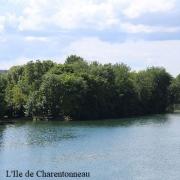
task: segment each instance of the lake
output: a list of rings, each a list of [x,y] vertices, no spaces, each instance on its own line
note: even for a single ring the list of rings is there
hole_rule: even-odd
[[[38,170],[43,170],[49,172],[61,172],[59,171],[74,172],[90,172],[90,178],[81,178],[81,179],[104,180],[161,180],[180,180],[180,113],[173,114],[159,115],[135,118],[127,118],[116,120],[90,121],[66,122],[38,122],[24,121],[18,122],[12,125],[6,125],[0,126],[0,179],[44,179],[42,178],[6,178],[6,170],[18,170],[24,173],[28,170],[35,172]],[[46,179],[77,179],[75,178],[43,178]]]

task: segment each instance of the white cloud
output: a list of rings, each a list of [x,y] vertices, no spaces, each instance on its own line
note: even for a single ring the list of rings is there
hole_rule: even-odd
[[[3,36],[0,36],[0,43],[4,43],[7,42],[7,38]]]
[[[62,28],[68,29],[80,27],[87,27],[87,25],[91,25],[95,27],[96,28],[102,28],[107,27],[118,24],[119,22],[118,18],[117,18],[114,10],[113,3],[111,4],[107,2],[99,3],[99,4],[92,1],[88,1],[78,0],[80,1],[74,0],[70,0],[72,1],[65,1],[62,6],[59,6],[58,11],[54,16],[55,23]]]
[[[25,6],[21,16],[19,18],[19,29],[23,31],[24,30],[39,30],[43,28],[43,24],[45,23],[45,24],[47,23],[46,16],[47,16],[46,11],[47,7],[50,7],[54,5],[53,2],[51,5],[48,0],[29,0]]]
[[[25,41],[29,42],[33,42],[37,41],[42,42],[47,42],[48,40],[48,38],[46,37],[41,37],[31,36],[27,36],[23,39],[25,39]]]
[[[121,26],[122,30],[126,31],[124,32],[133,33],[149,33],[162,32],[169,33],[180,32],[180,27],[169,27],[155,26],[151,26],[140,24],[124,23],[122,23]]]
[[[27,62],[31,60],[25,57],[19,57],[13,60],[14,61],[6,60],[0,60],[0,68],[1,70],[5,70],[11,68],[12,66],[19,65],[23,65],[27,63]]]
[[[123,11],[126,16],[130,18],[136,18],[144,14],[149,13],[163,12],[167,12],[171,10],[175,7],[175,0],[133,0],[135,1],[131,1],[130,5],[125,9]]]
[[[111,43],[99,40],[98,38],[85,38],[78,41],[74,42],[66,49],[65,54],[76,54],[81,56],[89,60],[98,60],[101,62],[106,63],[113,62],[111,63],[122,62],[126,63],[134,69],[138,70],[150,66],[162,66],[175,75],[179,73],[180,62],[179,59],[180,40],[155,41],[129,41],[122,43]]]
[[[40,30],[48,26],[57,26],[63,29],[73,29],[77,28],[90,27],[93,29],[104,29],[118,25],[122,24],[122,14],[129,18],[136,18],[148,13],[160,13],[167,12],[174,9],[177,1],[173,0],[106,0],[102,1],[88,0],[60,0],[29,0],[24,7],[22,14],[19,18],[19,29],[23,31],[24,30]]]
[[[24,53],[23,57],[19,54],[20,58],[15,58],[12,60],[0,60],[0,69],[7,69],[14,65],[19,65],[24,64],[30,60],[43,59],[53,59],[57,61],[59,58],[59,62],[61,62],[69,55],[74,54],[79,55],[90,61],[96,60],[102,63],[119,63],[123,62],[130,66],[134,70],[138,70],[143,69],[149,66],[163,66],[172,74],[176,76],[179,72],[180,63],[179,58],[180,40],[153,41],[128,41],[121,43],[112,43],[100,40],[100,39],[95,37],[93,38],[83,38],[79,40],[73,42],[66,47],[61,49],[61,52],[57,52],[57,54],[39,54],[39,48],[31,54]],[[53,50],[59,48],[59,44],[53,46]],[[37,40],[32,38],[32,41]],[[49,46],[52,46],[51,42]],[[51,51],[48,53],[52,53]]]
[[[5,25],[5,17],[4,16],[0,16],[0,33],[4,31]]]
[[[57,0],[30,0],[28,4],[25,6],[24,10],[20,19],[19,30],[36,30],[41,29],[47,25],[54,25],[58,26],[63,29],[71,29],[90,26],[94,26],[94,28],[102,28],[111,26],[118,23],[119,21],[115,14],[113,3],[106,2],[100,3],[96,3],[95,1],[73,0],[64,1],[66,0],[59,1]]]
[[[6,23],[7,24],[12,27],[17,27],[17,26],[19,22],[19,17],[14,13],[8,13],[5,15],[5,19]]]
[[[12,59],[12,61],[4,61],[0,60],[0,65],[4,62],[3,66],[8,67],[15,64],[22,64],[22,62],[26,62],[27,58],[15,58],[18,56],[23,56],[45,58],[50,57],[61,57],[63,52],[65,55],[75,53],[89,59],[101,59],[105,62],[113,61],[111,62],[123,61],[128,64],[137,69],[145,67],[149,65],[163,65],[173,73],[178,73],[180,64],[179,55],[180,44],[178,40],[174,41],[139,41],[135,42],[131,41],[127,41],[124,43],[113,43],[101,41],[97,38],[87,38],[81,39],[84,35],[90,34],[96,36],[105,37],[111,41],[117,41],[117,39],[125,34],[124,39],[130,39],[135,37],[139,38],[139,33],[146,33],[150,38],[154,39],[158,37],[158,34],[149,36],[150,33],[172,33],[171,35],[167,34],[166,39],[176,38],[179,39],[180,28],[177,20],[170,19],[179,15],[178,0],[9,0],[3,1],[0,13],[0,41],[2,46],[0,51],[1,59]],[[74,39],[80,39],[71,43],[70,48],[62,49]],[[166,12],[167,22],[160,21]],[[160,16],[158,20],[154,20],[155,15]],[[146,17],[151,20],[144,24]],[[177,24],[177,26],[169,26],[166,24]],[[151,14],[154,17],[151,19]],[[38,32],[31,32],[33,31],[40,31]]]

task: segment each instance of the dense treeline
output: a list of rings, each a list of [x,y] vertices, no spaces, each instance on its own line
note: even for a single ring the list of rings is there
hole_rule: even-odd
[[[156,67],[152,67],[140,72],[132,72],[129,67],[124,64],[107,64],[103,65],[96,62],[88,63],[80,57],[74,55],[67,58],[64,64],[57,64],[51,61],[42,61],[30,62],[23,66],[14,66],[6,73],[0,73],[0,118],[7,117],[11,118],[18,117],[28,117],[70,119],[90,119],[113,118],[135,115],[143,115],[148,114],[163,113],[173,109],[173,105],[180,102],[180,75],[174,78],[163,68]]]

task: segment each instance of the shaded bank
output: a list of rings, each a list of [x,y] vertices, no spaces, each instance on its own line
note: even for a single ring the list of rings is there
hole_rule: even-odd
[[[164,68],[158,67],[152,67],[142,71],[137,72],[131,71],[127,65],[123,64],[106,64],[102,65],[97,62],[88,63],[83,58],[76,56],[69,56],[66,60],[64,64],[57,64],[51,61],[42,61],[30,62],[25,65],[12,67],[9,71],[0,75],[0,117],[15,118],[27,117],[35,119],[41,119],[46,120],[53,119],[72,120],[105,119],[127,117],[152,114],[166,113],[174,110],[174,103],[178,104],[180,101],[180,76],[173,78]]]

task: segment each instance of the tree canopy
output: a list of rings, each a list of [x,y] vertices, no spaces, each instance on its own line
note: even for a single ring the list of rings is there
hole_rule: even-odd
[[[58,64],[51,61],[42,61],[38,60],[35,62],[30,61],[26,65],[20,66],[15,66],[8,70],[6,73],[0,74],[0,117],[8,116],[12,118],[17,117],[31,117],[69,119],[77,120],[86,119],[92,119],[115,118],[137,115],[142,115],[160,113],[164,113],[171,109],[175,103],[180,103],[180,75],[174,78],[162,67],[151,67],[145,70],[137,72],[131,71],[127,65],[123,64],[100,64],[97,62],[93,62],[89,63],[79,56],[73,55],[67,58],[64,64]]]

